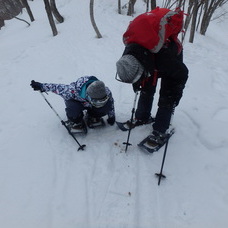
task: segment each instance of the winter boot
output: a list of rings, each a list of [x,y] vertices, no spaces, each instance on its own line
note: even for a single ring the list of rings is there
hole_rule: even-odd
[[[146,124],[150,124],[150,123],[154,122],[154,118],[150,116],[147,120],[142,120],[134,119],[132,123],[131,124],[131,120],[128,120],[126,123],[126,125],[129,129],[132,128],[142,125]]]
[[[154,130],[150,136],[149,137],[147,141],[147,144],[151,147],[159,147],[157,146],[161,147],[166,143],[169,137],[169,134],[159,132]]]
[[[93,117],[88,115],[87,118],[87,126],[90,128],[94,128],[102,126],[106,125],[105,124],[103,118],[98,118],[100,117],[96,118],[98,117]]]

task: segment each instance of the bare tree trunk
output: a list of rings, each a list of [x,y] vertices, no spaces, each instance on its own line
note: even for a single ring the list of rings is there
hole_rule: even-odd
[[[5,25],[4,20],[0,19],[0,31],[2,26],[3,27]]]
[[[157,6],[156,0],[151,0],[151,10],[155,9]]]
[[[33,16],[32,12],[28,3],[27,0],[21,0],[21,1],[23,5],[26,9],[30,18],[31,22],[35,20]]]
[[[147,12],[156,8],[157,4],[156,5],[156,0],[145,0],[146,4],[146,12]],[[150,5],[150,10],[149,8]]]
[[[164,2],[164,0],[163,0],[162,7],[167,8],[170,1],[171,0],[167,1],[167,0]]]
[[[194,0],[193,12],[192,16],[192,20],[190,34],[189,42],[192,43],[193,43],[194,39],[195,32],[196,30],[196,26],[198,11],[201,4],[202,3],[198,3],[198,0]]]
[[[173,0],[167,0],[164,2],[163,0],[163,7],[166,8],[170,8],[171,6],[171,5],[176,3],[176,0],[174,3]]]
[[[186,0],[177,0],[176,7],[177,8],[182,8],[183,6],[183,9],[186,3]]]
[[[146,12],[150,11],[149,10],[149,0],[145,0],[146,6]]]
[[[182,37],[182,43],[184,39],[190,23],[192,15],[193,1],[190,1],[188,4],[187,16],[184,23],[184,28],[185,32],[183,36]]]
[[[51,28],[52,28],[53,36],[56,36],[58,34],[54,21],[53,16],[52,14],[50,5],[48,0],[44,0],[45,7],[49,21]]]
[[[136,2],[136,0],[129,0],[128,12],[127,13],[128,16],[132,16],[134,12],[134,6]]]
[[[188,16],[189,15],[185,14],[185,18],[183,22],[183,32],[181,34],[181,41],[183,44],[186,32],[184,29],[184,24],[186,19],[187,21]],[[182,2],[182,6],[179,7],[179,5],[177,5],[177,8],[179,8],[183,10],[183,12],[185,12],[186,0],[183,0]]]
[[[118,0],[118,13],[121,14],[121,0]]]
[[[102,38],[102,36],[99,31],[96,25],[94,17],[94,10],[93,12],[94,4],[94,0],[90,0],[90,17],[92,25],[97,35],[97,38]]]
[[[63,23],[64,21],[64,19],[60,14],[57,9],[56,5],[55,0],[50,0],[50,4],[51,10],[56,19],[59,23]]]
[[[201,4],[200,8],[199,17],[198,15],[198,20],[196,28],[196,31],[198,31],[198,29],[201,19],[203,11],[203,4]]]
[[[174,7],[176,4],[176,8],[180,8],[184,5],[185,1],[186,0],[166,0],[164,3],[164,0],[162,6],[165,8],[169,8],[170,9]],[[192,0],[191,0],[189,1],[194,1]]]
[[[175,7],[180,8],[182,6],[183,0],[179,0],[178,2],[177,0],[177,6]]]
[[[210,22],[213,15],[217,8],[220,7],[228,2],[228,0],[204,0],[204,5],[205,5],[204,9],[204,13],[201,24],[200,33],[200,34],[205,35]]]
[[[207,23],[209,19],[208,18],[208,13],[209,9],[208,11],[209,6],[209,2],[207,0],[205,3],[204,9],[204,13],[201,24],[200,33],[200,34],[205,35],[207,26],[206,21]]]

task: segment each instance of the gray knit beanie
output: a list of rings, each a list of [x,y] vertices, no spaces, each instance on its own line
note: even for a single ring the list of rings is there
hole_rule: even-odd
[[[89,98],[96,99],[101,99],[107,96],[106,90],[105,88],[105,84],[101,81],[98,80],[93,82],[87,87],[87,94],[91,97]]]
[[[134,83],[139,80],[144,70],[144,69],[140,62],[132,55],[124,55],[117,61],[116,65],[117,69],[117,73],[121,81],[127,83]]]

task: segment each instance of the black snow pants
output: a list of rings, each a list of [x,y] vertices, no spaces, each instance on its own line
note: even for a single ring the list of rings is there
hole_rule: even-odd
[[[172,114],[174,112],[174,108],[178,105],[183,93],[184,88],[188,78],[188,69],[183,62],[183,53],[176,55],[176,49],[172,47],[162,48],[158,53],[154,54],[154,64],[156,69],[158,73],[159,78],[161,78],[159,96],[158,104],[158,108],[155,119],[155,123],[153,125],[153,129],[164,134],[169,127]],[[142,88],[140,95],[136,112],[135,117],[138,119],[144,120],[148,119],[151,114],[151,112],[154,96],[156,90],[157,82],[155,84],[155,78],[151,77],[152,78],[143,84],[145,84]]]

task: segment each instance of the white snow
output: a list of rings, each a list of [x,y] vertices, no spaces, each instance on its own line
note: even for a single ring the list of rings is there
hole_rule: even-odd
[[[105,0],[95,1],[95,20],[103,38],[97,39],[89,18],[89,0],[59,0],[56,5],[66,22],[57,25],[58,35],[53,38],[43,1],[28,1],[36,20],[29,26],[15,19],[6,22],[6,26],[0,30],[0,148],[0,228],[184,228],[226,228],[228,224],[228,138],[227,134],[228,124],[228,67],[227,18],[219,22],[213,21],[205,37],[196,33],[194,44],[187,43],[188,34],[184,43],[184,58],[190,72],[184,95],[175,113],[173,124],[176,129],[175,135],[171,138],[163,171],[167,178],[158,187],[155,173],[160,171],[163,149],[149,156],[138,149],[137,143],[152,131],[150,126],[142,126],[132,131],[130,138],[131,146],[124,153],[127,133],[118,130],[116,126],[108,126],[104,129],[90,130],[86,137],[76,137],[81,144],[86,144],[85,151],[77,151],[78,146],[66,130],[39,93],[32,90],[30,86],[31,80],[67,84],[84,75],[94,75],[105,82],[108,87],[112,90],[115,102],[117,120],[125,120],[130,118],[134,99],[134,93],[130,85],[115,81],[115,64],[122,54],[123,50],[122,35],[132,17],[127,17],[125,8],[122,15],[117,14],[117,1]],[[50,93],[47,98],[62,118],[66,120],[63,98]],[[136,8],[136,15],[143,13],[145,8],[142,1],[138,1]],[[28,15],[25,10],[19,17],[29,21]],[[157,106],[155,100],[153,108],[154,116]]]

